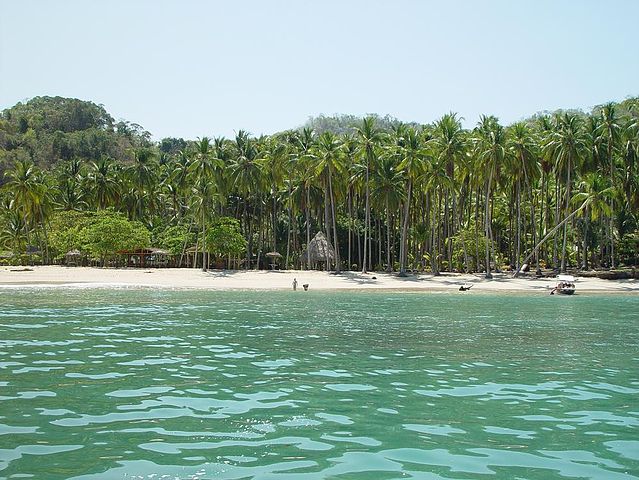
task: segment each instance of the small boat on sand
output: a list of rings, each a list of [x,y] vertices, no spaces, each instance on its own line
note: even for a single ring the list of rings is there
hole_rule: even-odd
[[[556,286],[551,290],[550,294],[554,295],[555,293],[567,295],[572,295],[575,291],[575,283],[576,279],[571,275],[559,275],[557,278],[558,282]]]

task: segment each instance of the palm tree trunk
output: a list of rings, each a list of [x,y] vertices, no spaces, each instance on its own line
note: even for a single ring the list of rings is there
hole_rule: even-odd
[[[407,182],[407,197],[405,203],[403,217],[400,247],[400,269],[399,276],[406,276],[407,251],[407,238],[409,217],[410,205],[412,193],[412,180],[409,178]]]
[[[377,229],[378,251],[378,256],[376,265],[380,265],[381,267],[382,261],[382,250],[383,246],[382,235],[382,221],[380,217],[378,217],[376,221],[377,225]]]
[[[366,172],[365,201],[365,218],[364,235],[363,256],[362,269],[362,273],[367,273],[367,264],[368,242],[368,237],[370,226],[370,213],[369,190],[369,160],[367,157]]]
[[[310,238],[310,190],[308,186],[305,186],[306,192],[306,203],[305,207],[306,227],[306,232],[307,242],[306,246],[307,266],[308,270],[311,270],[311,262],[309,248],[311,239]]]
[[[587,244],[589,229],[589,213],[587,208],[586,213],[584,220],[584,226],[582,246],[583,252],[583,256],[582,269],[587,270],[588,268],[588,242]]]
[[[205,222],[204,213],[202,215],[202,271],[206,272],[207,270],[206,247],[205,248],[206,242],[206,237]],[[203,212],[204,212],[204,208],[203,207]]]
[[[611,270],[615,268],[614,241],[614,197],[611,196],[610,203],[609,233],[611,266]],[[613,145],[612,144],[612,134],[609,128],[608,130],[609,134],[608,135],[609,139],[607,148],[609,161],[610,161],[610,185],[615,185],[614,180],[614,162],[612,152]]]
[[[555,223],[559,223],[560,213],[560,191],[559,176],[557,173],[556,177],[555,196],[556,203],[555,201]],[[555,236],[553,246],[553,268],[557,268],[558,258],[557,259],[558,252],[558,247],[557,238]]]
[[[352,205],[351,188],[349,185],[348,190],[348,263],[347,270],[351,270],[352,265],[351,261],[352,239]]]
[[[611,212],[609,224],[609,233],[610,251],[611,265],[611,269],[615,269],[615,264],[614,241],[614,199],[611,199]]]
[[[391,225],[390,224],[390,211],[388,197],[386,199],[386,237],[387,249],[386,256],[387,264],[386,271],[391,274],[392,271],[391,254],[390,229]]]
[[[179,259],[178,268],[182,266],[183,259],[186,253],[188,239],[190,232],[191,234],[191,230],[194,220],[193,216],[190,221],[189,227],[187,231],[189,233],[185,236],[185,240],[183,246],[182,252]]]
[[[478,273],[480,270],[480,264],[479,239],[479,223],[480,191],[479,186],[476,191],[475,200],[474,218],[475,222],[474,221],[475,237],[475,255],[476,263],[475,268]]]
[[[484,232],[486,236],[486,278],[493,278],[493,276],[490,272],[490,245],[489,245],[492,241],[492,237],[490,234],[490,189],[492,184],[493,176],[492,166],[488,175],[488,181],[486,187],[486,191],[484,201],[485,202],[484,209],[485,207],[484,216]]]
[[[536,244],[531,253],[526,257],[522,263],[523,264],[527,263],[533,256],[535,251],[549,238],[560,228],[571,219],[580,211],[588,205],[588,201],[584,201],[580,207],[579,207],[566,217],[546,234],[538,244]],[[517,270],[512,277],[517,277],[521,271]]]
[[[288,217],[287,240],[287,246],[285,264],[285,269],[289,269],[289,261],[291,242],[292,212],[292,208],[291,201],[292,203],[291,186],[291,182],[289,177],[288,186]]]
[[[272,228],[272,239],[273,251],[276,252],[277,250],[277,231],[276,227],[277,219],[277,202],[274,193],[272,195],[272,214],[271,218]]]
[[[487,186],[485,194],[485,228],[486,244],[485,249],[486,269],[485,278],[492,279],[491,269],[490,262],[490,247],[489,243],[492,243],[492,238],[490,225],[491,221],[490,217],[490,193],[492,182],[492,166],[491,166],[487,183]]]
[[[329,192],[331,205],[332,221],[333,233],[334,241],[333,245],[335,250],[335,272],[340,274],[340,263],[339,246],[337,234],[336,221],[336,215],[335,210],[334,197],[332,185],[332,176],[330,167],[328,172],[329,188]]]
[[[521,196],[520,188],[521,182],[518,177],[516,187],[516,206],[517,216],[516,249],[515,268],[519,269],[520,265],[519,260],[520,260],[521,250]]]
[[[571,187],[570,183],[571,181],[571,162],[569,158],[568,162],[567,177],[565,197],[565,216],[568,212],[569,208],[570,195]],[[565,274],[566,268],[566,258],[567,236],[568,225],[567,221],[564,225],[563,239],[561,261],[561,272]]]

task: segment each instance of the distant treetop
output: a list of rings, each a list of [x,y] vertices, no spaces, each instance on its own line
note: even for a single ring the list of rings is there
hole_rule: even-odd
[[[309,128],[319,135],[327,131],[340,135],[351,133],[355,133],[355,129],[361,126],[363,117],[354,115],[344,114],[338,114],[330,116],[323,115],[316,117],[309,117],[308,121],[299,129]],[[381,116],[377,114],[369,114],[365,117],[373,117],[376,121],[376,126],[383,131],[389,131],[401,124],[419,127],[419,124],[414,122],[403,122],[396,118],[390,115]]]

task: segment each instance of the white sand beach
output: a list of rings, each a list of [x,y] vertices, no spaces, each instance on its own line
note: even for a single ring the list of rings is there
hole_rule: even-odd
[[[309,284],[309,290],[368,290],[453,291],[458,290],[460,285],[473,285],[471,292],[488,292],[511,291],[549,293],[556,283],[552,278],[536,278],[530,275],[514,279],[511,273],[494,274],[493,280],[486,280],[482,274],[465,275],[459,274],[444,274],[437,276],[429,274],[410,275],[402,279],[395,274],[375,272],[364,274],[357,272],[344,272],[338,275],[317,271],[251,271],[211,270],[205,273],[199,269],[168,269],[102,268],[50,266],[0,267],[0,288],[31,287],[133,287],[229,290],[292,290],[293,278],[298,280],[298,291],[303,291],[302,284]],[[639,280],[607,280],[577,277],[577,292],[626,293],[639,294]]]

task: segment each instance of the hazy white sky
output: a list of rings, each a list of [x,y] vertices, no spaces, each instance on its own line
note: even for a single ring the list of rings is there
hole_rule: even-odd
[[[0,110],[38,95],[74,97],[102,104],[116,118],[139,123],[158,139],[164,137],[230,136],[240,129],[267,134],[301,125],[309,116],[338,113],[392,115],[406,121],[430,122],[451,110],[460,113],[468,127],[476,123],[480,114],[494,114],[507,124],[541,110],[578,107],[583,108],[639,94],[639,50],[636,37],[639,0],[469,0],[461,1],[395,0],[291,0],[217,1],[107,0],[21,1],[0,0]]]

